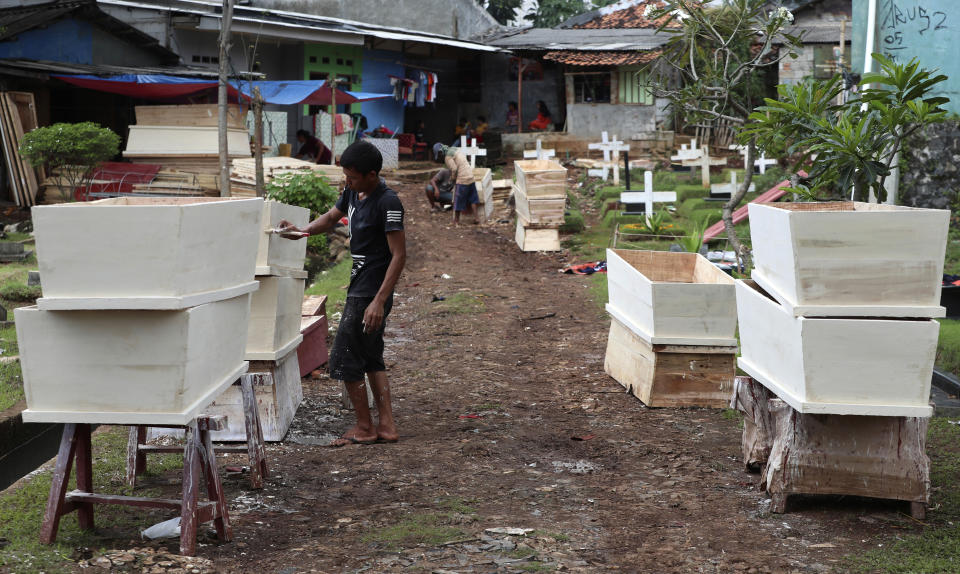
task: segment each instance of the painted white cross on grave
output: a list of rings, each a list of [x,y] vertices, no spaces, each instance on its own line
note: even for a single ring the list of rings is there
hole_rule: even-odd
[[[675,202],[677,198],[675,191],[657,192],[653,191],[653,171],[644,171],[644,192],[630,191],[622,192],[620,200],[622,204],[636,204],[643,203],[645,207],[645,216],[648,222],[654,211],[654,203]]]
[[[754,166],[758,169],[760,174],[765,174],[766,168],[768,166],[773,166],[778,164],[777,160],[773,159],[766,159],[764,151],[761,151],[760,158],[754,161]],[[747,147],[740,145],[731,145],[730,148],[739,152],[743,157],[745,168],[746,166],[746,159]]]
[[[554,149],[542,149],[542,141],[539,137],[536,141],[536,150],[524,150],[523,155],[524,159],[548,160],[556,155]]]
[[[620,179],[619,175],[620,153],[623,151],[630,151],[630,145],[624,145],[624,141],[618,141],[615,133],[612,140],[608,138],[608,132],[604,131],[602,134],[602,141],[598,143],[592,143],[588,145],[588,149],[597,149],[602,150],[603,156],[602,169],[592,169],[588,170],[588,175],[594,177],[601,177],[605,182],[609,175],[609,170],[613,168],[613,180],[615,185],[619,185]]]
[[[731,173],[731,179],[730,183],[718,184],[711,184],[710,193],[711,197],[730,196],[738,190],[737,173],[734,169]],[[749,192],[755,192],[755,184],[751,183],[748,189]]]
[[[675,156],[671,156],[671,161],[678,162],[686,160],[696,159],[700,157],[702,150],[697,145],[697,139],[692,138],[688,148],[688,144],[681,144],[681,148]]]
[[[460,141],[460,148],[461,150],[469,160],[472,168],[476,168],[476,156],[485,156],[487,153],[486,149],[480,148],[478,147],[476,138],[472,138],[468,147],[468,143],[467,136],[462,135]]]
[[[726,158],[717,158],[709,156],[709,149],[705,144],[702,148],[701,155],[695,159],[682,160],[681,165],[691,167],[697,167],[701,168],[701,179],[702,187],[706,189],[710,189],[710,167],[716,165],[721,166],[727,163]]]

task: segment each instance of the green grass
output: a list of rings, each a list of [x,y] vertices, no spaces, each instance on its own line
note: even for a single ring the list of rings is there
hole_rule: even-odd
[[[570,536],[566,534],[562,533],[554,532],[543,530],[538,529],[531,533],[530,536],[538,538],[551,538],[558,542],[567,542],[571,540]]]
[[[938,367],[945,371],[956,375],[960,375],[960,320],[940,319],[940,332],[937,353],[937,363]]]
[[[556,570],[556,566],[551,564],[547,564],[537,561],[533,561],[528,563],[512,566],[524,572],[551,572]]]
[[[897,538],[863,554],[847,556],[844,572],[907,574],[939,573],[960,571],[960,447],[960,427],[951,424],[945,418],[931,418],[928,432],[927,451],[931,461],[932,506],[935,510],[930,513],[925,527],[917,534],[901,534]]]
[[[342,311],[347,295],[347,287],[349,286],[352,261],[351,257],[347,257],[339,263],[317,275],[314,282],[304,293],[311,295],[324,295],[328,296],[326,308],[329,314]]]
[[[8,409],[24,398],[22,375],[21,369],[19,361],[0,364],[0,411]]]
[[[589,292],[591,300],[603,312],[608,301],[608,282],[606,273],[595,273],[588,277],[589,283]]]
[[[455,514],[472,515],[477,513],[477,509],[469,505],[471,501],[456,497],[451,497],[440,500],[439,505],[442,509]]]
[[[75,515],[68,515],[61,521],[57,543],[50,546],[41,545],[38,539],[41,522],[51,482],[51,473],[47,471],[37,474],[16,489],[0,497],[0,537],[10,542],[0,549],[0,570],[20,573],[39,572],[54,574],[73,572],[75,566],[69,558],[74,549],[81,547],[100,549],[111,542],[102,534],[80,531]],[[127,432],[126,427],[112,427],[93,436],[94,490],[108,494],[130,493],[124,485]],[[140,530],[170,517],[172,513],[114,506],[97,506],[96,513],[97,532],[113,534],[127,540],[137,538]],[[149,458],[148,474],[164,473],[182,467],[182,455],[154,455]],[[141,488],[136,491],[138,496],[158,496],[157,489]],[[70,489],[75,488],[75,479],[71,477]]]
[[[486,307],[481,295],[476,295],[464,292],[459,292],[449,297],[440,303],[439,310],[444,313],[457,315],[462,314],[482,313]]]
[[[404,518],[396,524],[370,531],[361,538],[363,542],[377,545],[383,549],[393,551],[422,544],[429,546],[435,546],[466,537],[466,532],[449,524],[451,520],[450,515],[433,513],[421,513]]]
[[[585,221],[583,215],[578,211],[572,210],[567,214],[565,215],[564,222],[560,227],[560,233],[577,233],[581,231],[585,228]]]

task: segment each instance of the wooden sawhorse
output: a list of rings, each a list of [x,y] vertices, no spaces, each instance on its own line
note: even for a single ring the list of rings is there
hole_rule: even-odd
[[[91,433],[91,424],[66,423],[57,459],[47,505],[41,527],[40,542],[51,545],[56,540],[61,516],[77,510],[80,528],[91,531],[94,527],[93,504],[108,504],[179,510],[181,514],[180,553],[189,557],[196,553],[198,525],[213,520],[218,538],[224,542],[232,539],[227,506],[217,467],[215,454],[210,436],[211,431],[222,430],[227,424],[224,416],[200,416],[183,427],[186,434],[184,453],[183,488],[180,500],[97,494],[93,492]],[[198,501],[198,491],[202,473],[206,478],[208,501]],[[67,493],[71,469],[75,462],[77,490]]]
[[[264,481],[268,476],[268,467],[266,462],[264,437],[254,389],[254,383],[263,383],[257,379],[268,375],[261,373],[248,373],[240,376],[240,381],[247,441],[245,446],[219,446],[216,452],[225,453],[247,453],[249,461],[251,486],[254,489],[262,489]],[[146,444],[147,428],[154,425],[131,426],[128,440],[126,473],[127,483],[130,487],[135,487],[137,476],[144,473],[146,469],[146,455],[153,453],[178,453],[182,450],[178,447],[165,447]]]

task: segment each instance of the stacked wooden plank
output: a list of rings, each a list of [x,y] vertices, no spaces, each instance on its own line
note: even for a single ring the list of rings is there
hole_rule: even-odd
[[[493,185],[492,172],[490,168],[474,168],[473,171],[480,202],[477,207],[479,216],[481,220],[486,221],[492,217],[494,208],[494,190]]]
[[[310,171],[318,173],[326,177],[330,183],[336,187],[341,187],[345,180],[341,167],[334,165],[324,165],[289,157],[263,157],[264,181],[267,185],[275,178],[284,174],[308,172]],[[231,172],[231,189],[233,195],[246,196],[255,195],[256,183],[254,158],[237,158],[232,161]]]
[[[678,406],[727,407],[732,395],[737,347],[734,281],[699,254],[607,249],[609,303],[606,308],[612,318],[604,370],[648,406]]]
[[[742,349],[739,366],[777,397],[780,406],[768,406],[777,422],[768,463],[768,488],[781,511],[789,494],[846,494],[925,502],[929,486],[924,473],[896,474],[897,467],[927,468],[922,445],[906,459],[896,462],[884,481],[864,490],[866,470],[858,467],[856,457],[866,460],[865,452],[890,452],[885,445],[896,445],[904,428],[916,427],[915,435],[924,435],[917,421],[933,414],[928,400],[940,326],[933,319],[946,313],[939,305],[942,273],[949,223],[949,211],[850,202],[750,204],[751,232],[756,267],[750,281],[737,281],[736,289]],[[820,451],[820,456],[806,459],[787,454]],[[859,437],[856,449],[847,449],[849,436]],[[825,450],[820,443],[841,445]],[[818,471],[824,480],[813,480]]]
[[[209,176],[198,182],[206,193],[218,193],[219,180],[215,177],[219,174],[219,142],[216,111],[216,105],[136,106],[137,125],[131,126],[123,156],[136,163],[151,163],[163,165],[164,169]],[[250,138],[246,128],[244,110],[238,106],[232,106],[228,114],[228,153],[231,158],[251,158]]]
[[[567,169],[557,162],[550,160],[524,160],[515,162],[515,183],[513,187],[517,218],[516,241],[522,251],[560,251],[559,234],[559,227],[563,222],[566,197],[566,185]]]
[[[0,92],[0,140],[2,140],[3,156],[7,168],[12,198],[17,205],[23,207],[35,205],[41,182],[45,180],[44,170],[34,168],[19,154],[19,147],[24,134],[38,127],[34,97],[32,93],[22,92]]]

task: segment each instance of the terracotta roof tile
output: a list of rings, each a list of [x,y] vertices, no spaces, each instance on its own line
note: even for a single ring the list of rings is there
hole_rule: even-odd
[[[662,8],[666,3],[662,0],[647,0],[606,14],[602,13],[594,19],[582,24],[576,25],[572,28],[589,29],[612,29],[635,28],[658,28],[669,19],[669,14],[654,20],[646,17],[647,11],[656,8]],[[675,21],[670,27],[678,26]]]
[[[654,60],[660,55],[660,51],[631,51],[627,52],[611,51],[553,51],[545,54],[543,59],[574,66],[613,66],[646,64]]]

